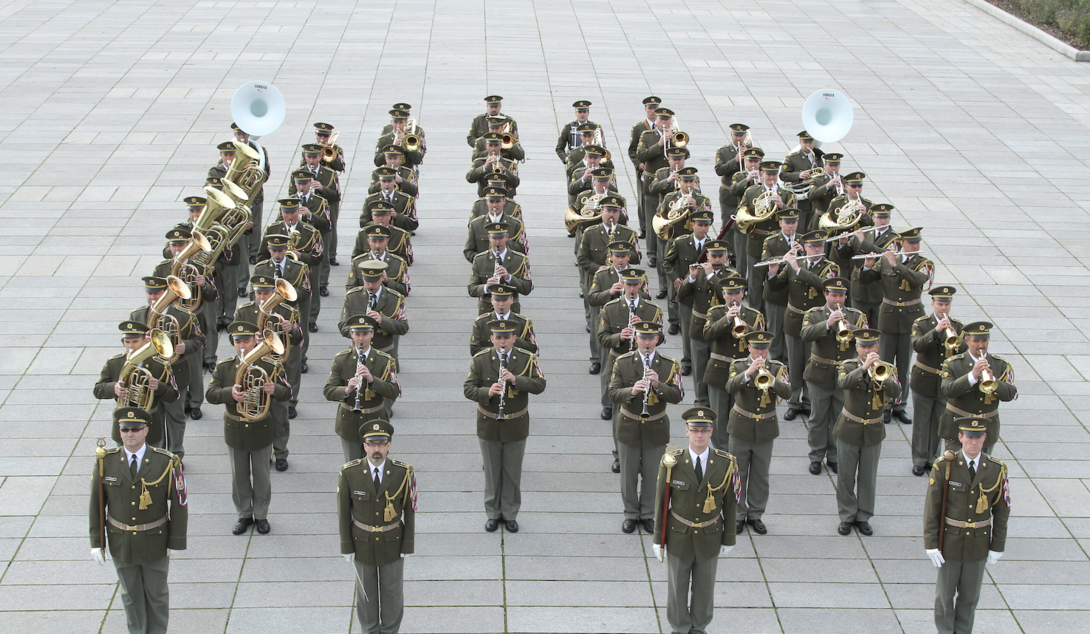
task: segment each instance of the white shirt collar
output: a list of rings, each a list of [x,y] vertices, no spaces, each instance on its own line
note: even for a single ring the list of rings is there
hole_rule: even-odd
[[[500,253],[498,257],[501,261],[505,259],[508,249],[505,247]],[[495,253],[495,250],[493,250],[493,253]]]
[[[368,468],[368,472],[369,476],[373,481],[375,470],[378,469],[378,476],[380,485],[383,479],[384,471],[386,459],[379,465],[375,465],[368,460],[367,462]]]
[[[979,471],[980,461],[981,456],[979,453],[976,459],[971,459],[967,456],[963,449],[962,454],[964,459],[966,463],[967,468],[971,465],[974,470]]]
[[[368,357],[372,346],[368,346],[368,348],[362,352],[363,357],[366,358]],[[359,354],[359,351],[357,347],[357,354]]]
[[[501,315],[501,314],[497,312],[496,314],[497,316],[497,320],[506,320],[510,319],[511,312],[509,311],[506,313]]]
[[[649,361],[649,365],[653,364],[657,353],[657,351],[652,351],[648,356]],[[645,357],[643,353],[637,350],[637,354],[640,358],[642,362]]]
[[[640,297],[638,293],[634,300],[630,300],[626,297],[624,297],[624,302],[625,300],[626,305],[634,305],[637,309],[640,305]]]
[[[142,463],[147,448],[147,444],[145,443],[134,453],[136,454],[130,452],[126,449],[124,449],[126,456],[126,465],[131,464],[133,455],[135,455],[137,459],[137,469],[139,470]]]
[[[695,454],[690,446],[688,449],[695,469],[696,459],[700,457],[702,470],[706,475],[710,450],[710,445],[700,454]]]

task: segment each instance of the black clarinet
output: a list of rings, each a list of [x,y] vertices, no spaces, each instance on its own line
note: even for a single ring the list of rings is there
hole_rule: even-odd
[[[639,416],[641,420],[648,420],[650,416],[648,405],[649,395],[652,388],[649,383],[644,393],[643,402],[643,409]],[[644,379],[647,380],[650,361],[650,353],[643,355],[644,367]]]
[[[354,413],[359,413],[362,411],[361,402],[363,380],[360,376],[360,384],[357,386],[355,400],[353,410]],[[357,350],[358,353],[356,370],[358,374],[359,369],[363,366],[365,361],[362,349]]]
[[[506,355],[502,350],[499,359],[499,379],[503,387],[501,391],[496,419],[500,421],[506,420],[504,412],[504,400],[507,389],[507,385],[502,376],[506,367],[505,360]]]

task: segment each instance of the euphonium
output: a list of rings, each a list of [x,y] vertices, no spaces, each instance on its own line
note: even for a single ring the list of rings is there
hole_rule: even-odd
[[[195,256],[199,253],[209,253],[212,247],[209,242],[201,232],[194,227],[191,238],[182,251],[174,259],[171,266],[171,274],[180,278],[190,287],[191,297],[177,300],[180,306],[192,312],[199,310],[202,303],[202,289],[195,284],[195,278],[200,275],[207,275],[209,265],[203,262],[197,262]]]
[[[292,302],[296,301],[298,295],[292,284],[283,278],[277,278],[275,282],[275,293],[260,306],[257,321],[258,330],[267,338],[267,333],[270,332],[274,335],[279,332],[283,332],[284,317],[273,312],[276,307],[285,301]],[[284,354],[274,352],[269,355],[276,361],[282,361],[290,351],[290,337],[285,336],[283,342]]]
[[[260,191],[266,179],[265,171],[260,167],[260,155],[246,144],[235,141],[236,157],[232,162],[226,176],[222,179],[233,183],[245,191],[247,195],[246,205],[250,206]]]
[[[126,391],[125,397],[117,400],[117,407],[130,407],[143,409],[150,412],[154,406],[154,393],[148,386],[150,381],[153,377],[148,369],[137,367],[142,363],[154,356],[165,358],[172,356],[173,348],[169,337],[161,331],[152,331],[150,341],[140,348],[132,352],[125,361],[121,370],[118,381],[122,384]]]
[[[329,144],[323,148],[321,158],[322,162],[329,163],[336,159],[339,153],[336,147],[336,141],[339,135],[339,131],[332,134],[329,139]]]
[[[245,396],[244,400],[238,404],[238,414],[241,419],[247,421],[252,421],[265,417],[271,406],[272,398],[261,389],[272,378],[267,371],[256,365],[259,360],[270,352],[279,355],[284,354],[284,347],[278,336],[270,332],[263,333],[263,340],[252,350],[243,357],[236,372],[235,384],[241,385]]]
[[[159,330],[169,337],[172,347],[172,354],[167,362],[175,363],[180,355],[174,352],[180,340],[180,325],[175,317],[166,313],[169,306],[178,298],[188,299],[192,296],[188,285],[178,277],[171,275],[166,278],[167,282],[167,288],[161,297],[149,308],[145,325],[152,330]]]
[[[870,377],[877,383],[881,383],[893,377],[896,372],[895,367],[889,363],[881,361],[876,361],[869,370]]]
[[[766,391],[771,388],[774,382],[774,376],[769,372],[765,366],[762,365],[754,379],[754,383],[757,388],[763,391]]]

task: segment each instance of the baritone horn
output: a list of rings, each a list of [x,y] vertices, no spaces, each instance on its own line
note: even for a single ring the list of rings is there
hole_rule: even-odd
[[[263,391],[264,384],[273,379],[268,372],[256,364],[261,358],[270,353],[280,355],[284,354],[284,347],[277,335],[269,331],[263,334],[263,340],[253,349],[243,357],[236,372],[235,383],[242,386],[242,391],[245,395],[244,400],[238,404],[238,414],[241,419],[247,421],[259,420],[267,415],[271,406],[272,397]]]
[[[151,331],[149,342],[131,353],[124,363],[118,379],[126,391],[124,397],[117,400],[117,407],[131,407],[143,409],[150,412],[154,405],[154,393],[149,386],[150,379],[154,378],[148,369],[139,367],[141,363],[155,356],[168,359],[173,353],[173,346],[168,336],[161,331]]]
[[[145,325],[151,330],[158,330],[168,336],[172,345],[171,355],[166,362],[174,364],[180,356],[176,351],[177,346],[180,341],[180,332],[181,326],[176,318],[166,312],[171,304],[177,299],[188,300],[192,295],[189,287],[180,277],[170,275],[166,277],[167,287],[162,296],[149,307]]]

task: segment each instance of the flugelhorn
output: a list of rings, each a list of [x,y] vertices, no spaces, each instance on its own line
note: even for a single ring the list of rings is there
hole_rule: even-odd
[[[149,381],[154,378],[148,369],[139,367],[140,364],[154,356],[169,358],[173,353],[173,346],[169,338],[165,333],[156,330],[150,332],[150,341],[140,348],[132,352],[124,362],[118,380],[125,389],[125,396],[117,400],[117,407],[131,407],[143,409],[150,412],[154,406],[154,393],[149,386]]]
[[[944,337],[944,345],[947,349],[955,352],[960,346],[960,342],[961,340],[952,324],[945,329],[942,334]],[[938,319],[940,320],[944,318],[949,318],[949,314],[947,314]]]
[[[766,391],[772,387],[775,378],[767,369],[763,364],[754,379],[754,384],[759,390]]]
[[[748,326],[739,314],[733,318],[732,334],[735,338],[740,339],[746,335],[748,331]],[[738,305],[736,302],[732,307]]]
[[[842,316],[841,320],[838,322],[837,327],[836,338],[839,343],[846,343],[852,340],[854,336],[850,325],[846,319]],[[843,306],[838,306],[836,310],[843,311]]]

